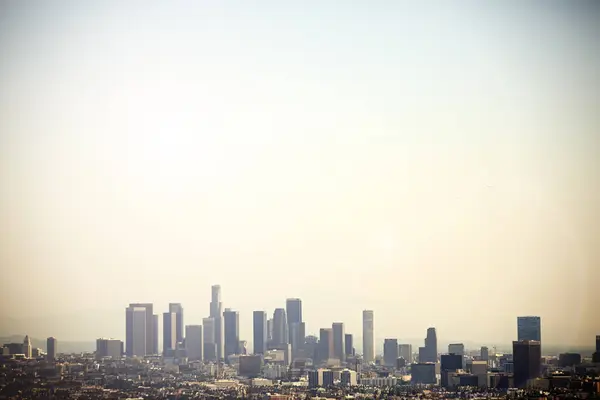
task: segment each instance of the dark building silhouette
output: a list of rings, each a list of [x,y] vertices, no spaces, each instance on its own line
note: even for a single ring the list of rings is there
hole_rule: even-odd
[[[489,351],[488,347],[484,347],[486,346],[482,347],[481,346],[480,355],[481,360],[485,361],[489,361]]]
[[[596,338],[596,350],[594,354],[593,352],[592,361],[595,363],[600,363],[600,335],[597,335]]]
[[[568,367],[572,367],[581,364],[581,354],[575,353],[563,353],[559,355],[559,366],[564,368]]]
[[[254,354],[264,354],[267,349],[267,314],[263,311],[253,311],[253,338]]]
[[[47,338],[47,355],[46,357],[47,361],[52,362],[56,360],[57,350],[57,341],[54,337],[51,337]]]
[[[350,356],[354,356],[353,337],[353,335],[351,334],[345,334],[345,351],[346,357]]]
[[[238,312],[228,308],[226,308],[223,314],[224,328],[224,355],[226,360],[230,355],[239,354],[239,341],[240,343],[239,334],[239,314]]]
[[[262,368],[263,358],[259,353],[254,355],[245,355],[239,357],[239,361],[238,374],[245,377],[252,378],[260,376]]]
[[[435,328],[431,327],[427,329],[427,335],[425,339],[425,345],[423,350],[419,349],[419,359],[420,363],[437,363],[437,356],[438,352],[437,347],[437,337]]]
[[[383,357],[384,365],[388,367],[395,367],[399,356],[399,348],[397,339],[384,339],[384,352]]]
[[[435,384],[437,383],[435,367],[435,363],[417,363],[411,365],[411,384]]]
[[[172,357],[176,348],[177,343],[176,326],[176,313],[172,312],[164,312],[163,315],[163,354],[167,357]]]
[[[288,324],[297,323],[303,322],[302,315],[302,304],[301,299],[295,298],[291,298],[286,300],[286,308],[287,320]]]
[[[513,359],[514,381],[515,387],[520,388],[526,387],[528,380],[539,377],[541,372],[541,345],[539,341],[524,340],[526,341],[513,341]]]
[[[452,353],[448,354],[441,355],[441,363],[440,367],[441,375],[441,386],[447,388],[449,387],[448,373],[457,371],[462,369],[463,358],[461,355]]]
[[[518,341],[523,341],[528,340],[541,342],[541,318],[538,316],[523,316],[517,318],[518,332]]]

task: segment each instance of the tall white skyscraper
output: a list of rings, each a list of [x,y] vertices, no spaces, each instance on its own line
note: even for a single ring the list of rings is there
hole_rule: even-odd
[[[215,341],[217,349],[217,355],[219,359],[224,359],[224,340],[223,315],[223,308],[221,300],[221,289],[220,285],[212,285],[211,290],[210,317],[214,318],[215,332]]]
[[[200,325],[189,325],[185,327],[185,343],[186,353],[189,360],[203,360],[203,327]]]
[[[26,335],[23,342],[23,352],[26,358],[30,359],[31,357],[32,359],[32,347],[31,343],[30,338]]]
[[[364,310],[363,313],[363,362],[368,363],[373,362],[375,358],[374,329],[374,312],[371,310]]]

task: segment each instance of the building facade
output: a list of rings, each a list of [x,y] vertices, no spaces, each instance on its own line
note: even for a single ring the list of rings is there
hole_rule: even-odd
[[[374,312],[371,310],[364,310],[363,313],[363,362],[368,363],[374,362],[375,358],[374,330]]]

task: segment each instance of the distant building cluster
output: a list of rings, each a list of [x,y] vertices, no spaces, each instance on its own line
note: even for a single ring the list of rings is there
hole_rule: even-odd
[[[439,351],[436,328],[427,328],[423,344],[414,353],[412,344],[399,342],[398,338],[384,338],[382,345],[383,353],[376,353],[375,334],[375,312],[366,309],[362,313],[362,355],[355,352],[353,335],[345,331],[345,323],[338,321],[320,329],[317,335],[307,334],[300,298],[288,298],[284,307],[274,309],[271,315],[260,309],[252,313],[252,352],[248,350],[246,341],[240,337],[240,318],[237,310],[223,307],[220,285],[211,287],[209,314],[198,323],[184,325],[184,307],[179,303],[170,303],[160,319],[152,303],[130,303],[125,310],[125,341],[112,338],[96,339],[96,352],[91,356],[92,369],[102,369],[101,382],[111,381],[108,377],[130,376],[129,369],[152,368],[166,374],[187,374],[191,378],[208,382],[216,389],[239,390],[242,383],[251,387],[276,387],[286,382],[298,391],[337,388],[349,394],[351,387],[398,387],[402,386],[441,387],[448,391],[466,387],[491,390],[553,386],[573,381],[570,377],[584,375],[600,370],[600,335],[596,337],[596,350],[590,359],[576,353],[563,353],[556,357],[542,357],[541,318],[536,316],[517,317],[517,339],[512,344],[512,352],[508,354],[498,353],[495,348],[467,349],[464,343],[450,343],[445,351]],[[30,338],[26,335],[21,343],[5,343],[2,348],[3,361],[13,363],[29,360],[37,360],[60,376],[64,376],[65,356],[60,354],[57,339],[49,337],[46,342],[46,351],[32,347]],[[160,335],[162,339],[162,351],[158,352]],[[158,329],[162,320],[162,335]]]

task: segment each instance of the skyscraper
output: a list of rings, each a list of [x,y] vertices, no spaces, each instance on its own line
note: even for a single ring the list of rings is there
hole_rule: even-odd
[[[292,328],[293,324],[299,324],[303,322],[302,317],[302,303],[300,299],[296,298],[290,298],[286,300],[286,309],[287,321],[289,333],[289,339],[288,343],[292,343],[292,336],[293,332]]]
[[[174,312],[164,312],[163,315],[163,354],[168,357],[172,357],[176,348],[177,343],[176,338],[176,322],[177,314]]]
[[[397,363],[397,360],[399,356],[399,348],[397,339],[384,339],[384,365],[388,367],[395,367]]]
[[[169,303],[169,313],[176,313],[176,318],[174,322],[176,333],[175,340],[175,344],[183,342],[184,336],[184,329],[183,308],[180,303]]]
[[[266,312],[262,311],[253,311],[253,338],[254,354],[265,354],[267,347],[267,319]]]
[[[148,352],[152,350],[152,342],[148,343],[148,338],[153,339],[153,335],[149,334],[148,330],[153,333],[153,315],[150,307],[132,305],[126,309],[126,341],[127,355],[131,357],[143,357],[149,354]],[[148,325],[148,319],[150,323]]]
[[[374,312],[371,310],[363,310],[363,359],[365,363],[370,363],[374,361],[375,357],[374,332]]]
[[[321,328],[320,333],[318,349],[318,353],[319,357],[318,358],[320,362],[327,362],[331,358],[333,358],[334,351],[333,332],[332,328]]]
[[[215,338],[215,321],[213,317],[203,318],[203,354],[204,360],[209,361],[217,361],[217,346]]]
[[[345,354],[346,358],[350,356],[354,356],[353,334],[345,334]]]
[[[291,347],[292,355],[295,359],[298,355],[302,348],[303,350],[305,339],[305,322],[294,322],[288,325],[290,343]]]
[[[32,358],[32,347],[30,339],[28,335],[27,334],[24,338],[23,345],[22,347],[25,358],[29,358],[28,359]]]
[[[221,289],[220,285],[212,285],[211,290],[210,317],[214,318],[215,336],[215,340],[217,351],[217,357],[222,360],[224,356],[224,339],[222,310],[221,293]]]
[[[200,325],[189,325],[185,327],[185,347],[187,356],[189,360],[203,360],[203,350],[204,346],[203,341],[203,327]]]
[[[344,324],[340,322],[332,324],[333,342],[333,358],[339,359],[341,363],[345,363],[345,337]]]
[[[51,337],[47,338],[47,354],[46,358],[48,362],[53,362],[56,360],[57,350],[57,341],[54,337]]]
[[[153,314],[152,317],[153,326],[152,341],[152,353],[150,354],[157,354],[159,353],[158,349],[159,327],[159,317],[157,314]]]
[[[437,336],[435,328],[431,327],[427,329],[427,335],[425,339],[425,349],[424,360],[420,359],[421,363],[425,362],[429,362],[436,363],[438,358],[437,341]]]
[[[107,357],[116,360],[121,359],[122,355],[122,341],[115,339],[99,338],[96,342],[96,358],[100,360],[101,359]]]
[[[273,342],[273,337],[274,323],[273,318],[271,318],[267,320],[267,343],[270,344]]]
[[[146,325],[144,330],[145,334],[145,348],[144,355],[148,355],[157,353],[157,349],[155,349],[155,335],[154,335],[156,326],[153,311],[153,305],[149,303],[131,303],[127,309],[126,314],[126,354],[129,356],[133,356],[133,349],[131,346],[133,343],[133,330],[132,326],[133,318],[133,308],[142,308],[146,311],[145,323]],[[138,345],[140,340],[139,338],[138,338]],[[137,350],[139,354],[139,347]],[[138,317],[138,323],[140,318]]]
[[[449,344],[448,347],[448,353],[450,354],[454,354],[458,355],[463,356],[465,355],[465,351],[464,344],[460,343],[456,343],[452,344]]]
[[[518,341],[530,340],[537,341],[541,341],[541,318],[538,316],[523,316],[517,318],[518,336]]]
[[[523,340],[525,341],[517,341],[513,342],[513,357],[514,379],[514,386],[518,388],[524,388],[529,380],[539,377],[541,373],[541,346],[539,341]]]
[[[490,360],[489,359],[489,351],[488,347],[482,346],[480,352],[480,356],[481,360],[486,361]]]
[[[412,349],[412,345],[410,344],[399,344],[399,356],[401,357],[409,364],[413,362]]]
[[[226,308],[223,314],[224,326],[224,351],[225,359],[231,355],[239,354],[239,313],[229,308]]]
[[[289,338],[288,335],[288,331],[286,315],[285,309],[281,308],[274,309],[273,320],[273,345],[280,346],[288,343]]]

